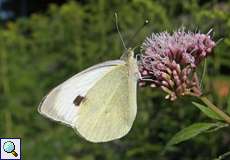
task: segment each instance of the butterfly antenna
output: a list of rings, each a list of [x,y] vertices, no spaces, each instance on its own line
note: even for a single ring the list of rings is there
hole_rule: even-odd
[[[123,46],[125,49],[126,51],[127,49],[127,48],[124,41],[120,31],[119,29],[118,22],[118,16],[116,12],[115,13],[116,27],[117,30],[120,38],[122,42]]]
[[[128,47],[131,43],[132,41],[133,43],[133,40],[140,32],[145,26],[149,24],[149,20],[147,19],[146,19],[143,24],[139,27],[133,35],[129,40],[128,43]]]

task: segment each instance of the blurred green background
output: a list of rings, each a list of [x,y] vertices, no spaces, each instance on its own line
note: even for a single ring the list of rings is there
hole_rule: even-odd
[[[198,29],[206,34],[212,27],[214,31],[212,35],[215,41],[224,38],[216,47],[213,55],[208,59],[207,72],[204,82],[204,90],[215,104],[222,106],[223,110],[230,112],[230,99],[229,95],[230,81],[230,0],[224,0],[154,0],[97,0],[65,1],[53,3],[49,3],[44,0],[30,1],[22,0],[21,5],[15,1],[7,6],[11,9],[6,10],[2,7],[0,11],[1,24],[0,31],[0,137],[22,137],[22,149],[23,159],[44,160],[126,160],[210,160],[230,150],[230,129],[223,129],[217,132],[203,134],[193,139],[175,146],[163,155],[161,153],[166,144],[175,133],[184,127],[195,122],[207,122],[211,121],[200,113],[190,102],[196,98],[187,97],[179,98],[175,103],[164,99],[164,94],[157,89],[145,88],[138,88],[138,113],[131,132],[122,139],[107,143],[99,144],[90,143],[76,135],[72,129],[49,120],[38,114],[37,107],[42,98],[51,89],[73,75],[90,66],[104,61],[119,58],[124,50],[121,44],[115,25],[114,12],[118,12],[120,29],[127,43],[134,33],[143,23],[148,18],[150,22],[132,41],[132,46],[140,45],[146,36],[153,32],[158,32],[166,30],[172,31],[183,25],[195,32]],[[6,1],[1,0],[1,5]]]

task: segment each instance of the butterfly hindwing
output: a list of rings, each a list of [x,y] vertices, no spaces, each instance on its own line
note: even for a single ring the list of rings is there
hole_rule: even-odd
[[[96,82],[96,83],[87,93],[84,101],[80,104],[79,109],[78,115],[76,120],[75,125],[77,132],[86,139],[93,142],[103,142],[108,141],[119,138],[125,135],[130,130],[136,115],[136,79],[132,79],[133,77],[129,75],[129,69],[127,65],[120,65],[115,67],[110,71],[102,78]]]

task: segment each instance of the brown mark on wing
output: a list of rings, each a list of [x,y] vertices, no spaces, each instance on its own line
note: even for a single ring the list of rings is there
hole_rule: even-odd
[[[84,99],[86,98],[80,95],[79,95],[74,99],[73,103],[77,106],[79,106]]]

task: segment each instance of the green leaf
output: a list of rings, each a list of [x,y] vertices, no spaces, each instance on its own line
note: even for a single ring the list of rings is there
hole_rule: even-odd
[[[212,119],[221,120],[223,120],[222,117],[221,117],[216,113],[207,107],[198,103],[194,102],[192,102],[195,106],[201,110],[205,115]]]
[[[193,124],[183,129],[174,135],[174,137],[170,140],[166,146],[166,147],[174,145],[187,140],[192,138],[203,132],[213,128],[213,127],[217,127],[219,125],[216,123],[196,123],[194,124]]]
[[[217,131],[217,130],[227,127],[229,127],[229,124],[225,123],[223,123],[217,122],[216,124],[218,125],[214,128],[207,131],[208,133]]]

